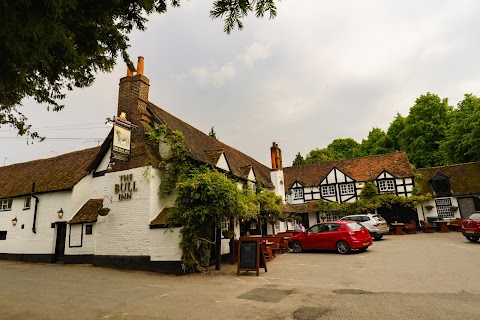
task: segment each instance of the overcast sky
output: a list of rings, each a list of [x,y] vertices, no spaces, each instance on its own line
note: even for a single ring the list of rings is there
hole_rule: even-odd
[[[273,20],[250,17],[244,20],[245,28],[230,35],[223,33],[223,21],[209,19],[211,1],[190,0],[162,15],[151,15],[147,31],[132,33],[129,53],[135,62],[138,55],[145,56],[145,74],[150,80],[150,101],[207,134],[213,125],[220,140],[270,166],[269,149],[274,140],[282,149],[284,166],[290,166],[297,152],[304,156],[312,149],[325,147],[335,138],[353,138],[360,143],[374,126],[386,130],[398,112],[405,116],[419,95],[431,92],[448,99],[451,105],[456,105],[466,92],[480,96],[480,1],[444,0],[401,1],[385,0],[284,0],[278,3],[278,16]],[[47,137],[47,141],[27,145],[27,140],[18,138],[13,130],[1,126],[0,166],[42,158],[95,146],[102,142],[110,128],[103,123],[117,112],[118,80],[126,74],[125,64],[120,60],[113,73],[99,75],[93,86],[68,93],[63,112],[55,113],[32,101],[25,101],[23,109],[34,129]]]

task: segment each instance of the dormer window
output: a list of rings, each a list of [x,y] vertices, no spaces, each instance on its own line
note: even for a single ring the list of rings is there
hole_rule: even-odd
[[[452,194],[449,179],[450,178],[441,172],[437,172],[430,181],[431,186],[436,196],[439,197],[451,196]]]
[[[395,187],[394,180],[392,179],[387,179],[383,180],[379,180],[378,182],[378,186],[379,192],[393,192],[395,191]]]
[[[293,196],[294,200],[303,199],[304,195],[303,188],[296,188],[294,189],[293,190]]]
[[[354,194],[354,184],[352,183],[346,183],[344,184],[340,184],[340,194],[343,195],[350,195]]]

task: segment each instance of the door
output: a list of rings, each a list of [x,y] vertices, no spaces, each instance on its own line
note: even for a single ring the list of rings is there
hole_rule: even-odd
[[[65,245],[66,235],[66,231],[67,227],[65,222],[57,222],[56,225],[57,232],[56,233],[55,257],[55,262],[63,262],[64,260]]]

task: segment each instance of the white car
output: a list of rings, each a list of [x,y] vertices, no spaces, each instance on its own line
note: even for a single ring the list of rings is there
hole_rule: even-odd
[[[389,234],[389,229],[386,220],[378,214],[362,214],[358,215],[352,215],[343,217],[339,220],[348,220],[355,221],[359,223],[368,229],[372,237],[376,240],[380,240],[384,234]]]

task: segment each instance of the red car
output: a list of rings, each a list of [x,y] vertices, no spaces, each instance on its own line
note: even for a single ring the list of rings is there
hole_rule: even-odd
[[[292,236],[289,241],[289,247],[295,252],[301,252],[304,250],[318,249],[316,250],[335,250],[341,254],[346,254],[351,252],[351,250],[357,249],[363,251],[373,244],[373,240],[366,228],[356,222],[350,221],[330,221],[316,224],[309,228],[304,232]]]
[[[471,241],[472,242],[478,242],[480,238],[480,212],[473,212],[468,219],[463,222],[461,229],[463,236],[465,236],[467,240]]]

